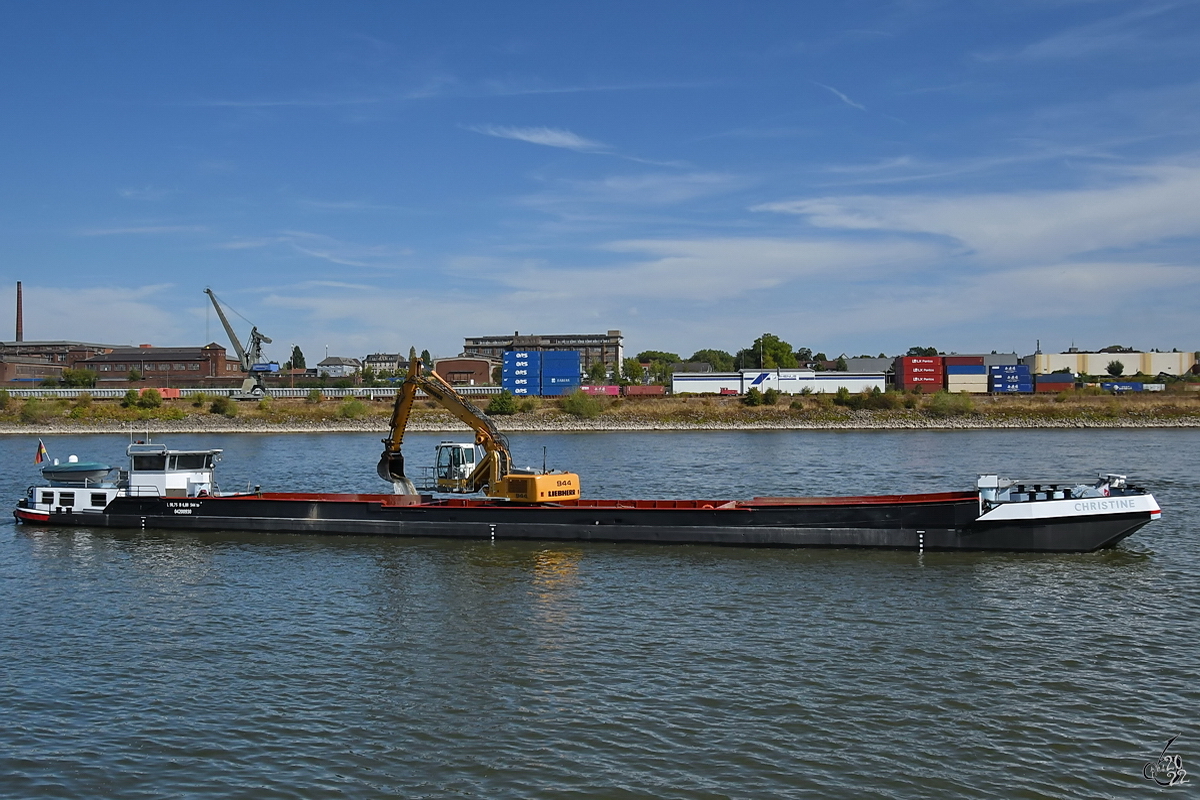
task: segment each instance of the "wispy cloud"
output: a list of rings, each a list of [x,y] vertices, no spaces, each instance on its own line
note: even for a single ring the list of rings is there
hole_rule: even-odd
[[[1152,44],[1147,42],[1148,34],[1145,23],[1168,14],[1178,8],[1179,4],[1148,4],[1137,7],[1132,11],[1074,27],[1032,43],[1014,52],[997,51],[979,54],[977,58],[982,61],[994,61],[1008,59],[1033,61],[1040,60],[1085,58],[1106,52],[1147,47],[1161,49],[1165,42],[1159,35]],[[1188,47],[1194,47],[1194,41],[1188,41]]]
[[[852,100],[842,92],[831,86],[814,81],[813,82],[815,85],[825,89],[835,95],[846,104],[863,111],[867,110],[865,106]]]
[[[216,245],[219,249],[232,250],[246,250],[282,246],[302,255],[340,265],[373,269],[396,269],[406,266],[405,259],[414,253],[411,249],[387,245],[365,245],[343,241],[327,235],[303,231],[283,231],[276,235],[233,240]]]
[[[571,150],[579,152],[607,152],[610,148],[605,144],[587,139],[565,129],[542,127],[521,127],[497,125],[472,125],[465,128],[474,132],[489,136],[525,142],[545,146]]]
[[[1175,237],[1200,237],[1200,219],[1194,212],[1194,198],[1200,195],[1200,166],[1163,165],[1109,174],[1107,183],[1083,189],[944,196],[923,195],[827,197],[762,204],[751,209],[800,215],[819,228],[898,233],[943,236],[990,262],[1048,261],[1107,249],[1137,247]]]

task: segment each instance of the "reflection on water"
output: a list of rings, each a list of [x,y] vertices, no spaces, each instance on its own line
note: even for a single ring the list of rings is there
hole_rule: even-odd
[[[588,495],[612,497],[732,497],[934,490],[969,486],[977,471],[1078,478],[1103,469],[1127,473],[1154,489],[1166,513],[1114,551],[1083,555],[913,553],[437,540],[5,527],[0,540],[0,650],[6,657],[0,688],[0,766],[6,797],[438,797],[781,796],[1128,797],[1147,788],[1140,770],[1172,735],[1185,765],[1199,753],[1195,641],[1200,641],[1195,453],[1200,432],[1180,431],[787,432],[512,436],[518,463],[550,463],[582,472]],[[224,484],[338,491],[377,491],[378,435],[176,437],[173,444],[225,448]],[[14,501],[34,479],[28,440],[0,441],[11,468],[1,477]],[[122,437],[47,437],[50,450],[120,461]],[[444,436],[415,436],[411,459]]]

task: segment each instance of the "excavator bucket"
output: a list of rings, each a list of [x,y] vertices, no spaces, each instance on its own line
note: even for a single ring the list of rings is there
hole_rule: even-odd
[[[382,479],[393,484],[394,492],[399,495],[417,495],[418,491],[412,482],[404,475],[404,460],[401,452],[390,452],[385,449],[377,466],[377,472]]]

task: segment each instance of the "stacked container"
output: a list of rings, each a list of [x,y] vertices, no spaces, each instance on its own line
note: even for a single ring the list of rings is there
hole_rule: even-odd
[[[543,396],[551,396],[570,395],[581,387],[580,361],[580,351],[542,351],[541,356],[541,392]]]
[[[1034,384],[1036,393],[1056,393],[1073,389],[1075,384],[1075,378],[1069,373],[1054,373],[1048,374],[1036,375]]]
[[[989,391],[1000,393],[1030,393],[1034,391],[1032,376],[1028,365],[1020,364],[1010,364],[1006,365],[994,365],[989,367]]]
[[[905,356],[897,358],[894,364],[896,387],[902,390],[918,389],[923,392],[934,393],[942,389],[945,382],[945,374],[942,356]]]
[[[517,396],[536,396],[541,394],[541,353],[534,351],[505,351],[503,355],[502,376],[502,388]]]
[[[944,386],[948,392],[964,392],[982,394],[988,392],[988,370],[983,356],[947,356],[943,358],[945,378]]]

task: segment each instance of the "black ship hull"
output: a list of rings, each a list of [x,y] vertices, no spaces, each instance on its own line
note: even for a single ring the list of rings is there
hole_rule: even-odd
[[[1149,511],[1015,519],[987,519],[974,492],[859,498],[762,498],[752,501],[580,501],[553,506],[534,506],[484,500],[439,500],[390,495],[347,495],[270,493],[227,497],[117,497],[100,512],[84,512],[62,509],[47,514],[16,508],[17,519],[31,523],[120,528],[188,530],[239,530],[260,532],[450,538],[662,543],[749,546],[1051,552],[1088,552],[1112,546],[1155,518]]]

